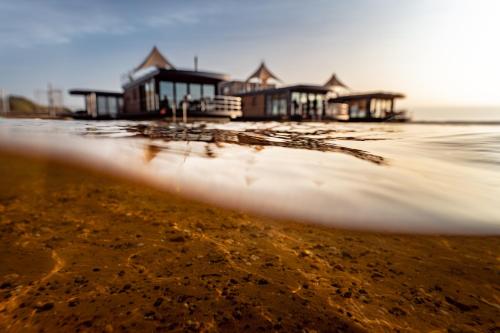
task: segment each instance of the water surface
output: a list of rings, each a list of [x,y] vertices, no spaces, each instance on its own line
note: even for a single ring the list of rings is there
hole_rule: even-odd
[[[500,126],[484,124],[374,124],[243,122],[218,123],[194,122],[185,126],[166,122],[28,120],[0,119],[0,145],[5,148],[47,154],[86,164],[104,171],[134,177],[163,188],[226,207],[241,208],[273,216],[326,224],[337,227],[400,232],[433,232],[457,234],[500,234]]]

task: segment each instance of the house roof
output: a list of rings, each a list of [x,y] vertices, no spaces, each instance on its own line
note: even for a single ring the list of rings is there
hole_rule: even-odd
[[[161,53],[157,48],[155,45],[148,55],[141,64],[134,69],[134,72],[150,67],[162,68],[167,69],[175,69],[175,68]]]
[[[296,85],[293,85],[276,88],[271,88],[263,89],[236,94],[236,96],[245,96],[263,94],[276,94],[286,92],[296,92],[311,93],[324,94],[329,93],[330,89],[320,85],[311,85],[300,84]]]
[[[388,99],[405,98],[405,95],[400,93],[382,92],[369,92],[365,93],[360,93],[340,96],[329,99],[329,102],[336,103],[341,103],[353,101],[363,100],[375,98],[380,99]]]
[[[124,93],[119,92],[105,91],[100,90],[84,89],[72,89],[68,91],[70,95],[85,95],[83,96],[94,94],[101,96],[112,97],[122,97]]]
[[[142,83],[154,77],[161,80],[170,81],[181,82],[198,83],[217,84],[220,82],[228,80],[230,78],[227,75],[218,73],[198,71],[187,70],[169,69],[158,68],[153,71],[135,79],[123,85],[124,90]]]
[[[330,79],[323,85],[326,87],[332,88],[335,87],[342,87],[348,89],[350,88],[338,79],[335,73],[330,77]]]
[[[264,84],[270,79],[274,79],[281,82],[281,80],[270,71],[267,67],[264,62],[261,62],[261,63],[257,70],[246,80],[247,82],[255,78],[259,80],[263,84]]]

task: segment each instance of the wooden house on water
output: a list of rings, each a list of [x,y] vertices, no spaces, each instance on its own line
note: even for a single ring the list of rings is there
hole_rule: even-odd
[[[176,68],[154,47],[144,61],[124,78],[123,93],[113,93],[100,91],[82,90],[71,90],[70,93],[76,95],[84,95],[86,99],[86,107],[82,115],[89,118],[119,118],[134,119],[163,117],[176,115],[180,117],[185,107],[189,117],[220,117],[235,118],[241,116],[241,105],[239,97],[221,95],[219,88],[220,83],[228,80],[228,76],[224,74],[194,70],[182,70]],[[117,110],[104,106],[111,97],[116,97],[120,106]]]
[[[231,87],[226,89],[225,94],[228,90],[236,96],[241,97],[241,102],[243,118],[247,120],[322,120],[327,118],[328,114],[328,97],[332,91],[332,89],[340,86],[347,87],[333,76],[336,80],[335,82],[330,79],[327,85],[317,85],[305,84],[287,85],[279,87],[275,84],[282,81],[262,62],[256,71],[245,81],[234,81],[225,85]],[[239,84],[235,86],[234,82]],[[275,82],[270,83],[270,80]],[[247,85],[251,83],[254,85]]]
[[[343,121],[369,122],[382,121],[405,121],[409,120],[406,111],[395,109],[395,100],[406,97],[403,94],[386,92],[372,92],[370,93],[364,93],[344,95],[333,97],[328,100],[331,109],[336,110],[335,115],[336,120]]]
[[[68,92],[72,95],[84,96],[84,110],[78,111],[75,115],[76,118],[103,119],[111,119],[118,118],[123,111],[123,94],[119,92],[102,91],[86,89],[73,89]]]

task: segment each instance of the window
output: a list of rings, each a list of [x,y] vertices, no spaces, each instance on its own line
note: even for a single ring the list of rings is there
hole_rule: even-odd
[[[271,96],[267,96],[267,113],[272,115],[273,116],[286,116],[287,112],[287,104],[286,95],[269,95]]]
[[[324,112],[324,100],[323,96],[318,94],[317,96],[316,94],[316,100],[317,106],[316,111],[317,109],[317,114],[318,116],[322,116]]]
[[[96,113],[99,115],[108,115],[107,98],[103,96],[98,96],[97,99],[98,112]]]
[[[302,110],[300,98],[300,93],[296,92],[292,92],[291,101],[291,115],[300,115]]]
[[[174,92],[174,83],[169,81],[161,81],[160,84],[160,101],[164,101],[164,100],[168,101],[168,105],[171,109],[172,108],[174,103],[175,103]]]
[[[157,98],[154,79],[153,78],[150,82],[145,84],[146,100],[146,107],[147,111],[155,111],[157,108]]]
[[[300,101],[302,104],[306,104],[307,102],[307,94],[305,93],[301,93]]]
[[[211,84],[204,84],[203,87],[203,97],[213,99],[215,96],[215,86]]]
[[[149,99],[149,83],[146,82],[144,85],[144,92],[145,100],[144,98],[146,109],[147,110],[151,109],[150,108]]]
[[[284,116],[286,116],[287,112],[287,102],[286,97],[283,96],[277,101],[278,105],[278,111],[279,115]]]
[[[118,112],[122,112],[123,110],[123,98],[119,97],[118,99],[117,97],[118,105]]]
[[[193,101],[197,101],[201,99],[202,95],[201,89],[201,85],[199,84],[195,84],[191,83],[189,89],[190,87],[190,92],[191,98]]]
[[[117,98],[113,97],[108,97],[108,101],[109,111],[110,116],[114,118],[116,117],[118,111],[117,110]]]
[[[146,103],[146,111],[154,111],[156,107],[156,101],[155,84],[153,80],[149,82],[144,83],[144,92]]]
[[[350,117],[353,118],[365,118],[367,114],[366,113],[365,106],[363,102],[363,101],[359,102],[356,102],[351,105],[350,110]]]
[[[185,97],[188,93],[188,88],[186,83],[181,83],[177,82],[176,84],[175,82],[175,90],[176,102],[179,108],[182,108],[182,103]]]

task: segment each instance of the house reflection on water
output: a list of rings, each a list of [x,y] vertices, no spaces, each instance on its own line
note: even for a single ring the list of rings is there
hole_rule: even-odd
[[[405,97],[401,94],[382,92],[358,94],[352,94],[347,86],[339,80],[335,74],[323,85],[302,84],[290,85],[281,85],[282,81],[263,63],[245,81],[231,80],[228,75],[198,70],[196,57],[194,70],[182,70],[176,68],[154,47],[142,63],[124,77],[123,93],[81,89],[70,90],[71,94],[85,96],[85,110],[81,111],[74,117],[96,119],[123,118],[132,119],[185,116],[202,118],[207,117],[219,117],[248,120],[320,120],[365,121],[406,120],[405,113],[394,110],[394,99]]]

